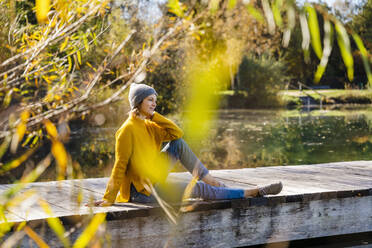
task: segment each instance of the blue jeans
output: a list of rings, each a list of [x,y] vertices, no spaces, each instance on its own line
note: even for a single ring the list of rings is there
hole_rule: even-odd
[[[209,172],[201,162],[195,155],[187,144],[182,138],[168,142],[161,152],[167,154],[174,163],[179,160],[186,169],[200,180],[204,178]],[[244,198],[244,190],[240,189],[235,189],[223,187],[218,187],[212,186],[200,181],[198,181],[192,189],[190,197],[193,198],[201,198],[207,200],[232,199]],[[169,178],[165,183],[153,185],[160,197],[165,200],[171,202],[181,202],[183,194],[188,184],[187,182]],[[130,198],[132,202],[148,203],[157,202],[153,195],[147,196],[138,192],[132,184],[131,186]]]

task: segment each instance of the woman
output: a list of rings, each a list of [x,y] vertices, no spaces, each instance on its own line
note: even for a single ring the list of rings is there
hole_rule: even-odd
[[[131,110],[129,117],[116,133],[115,163],[103,199],[95,202],[94,206],[109,206],[116,202],[135,202],[148,203],[155,202],[149,183],[153,185],[160,197],[168,201],[180,201],[187,185],[185,182],[178,182],[167,178],[172,164],[179,160],[183,166],[199,180],[192,188],[190,198],[201,198],[210,200],[243,198],[273,194],[278,194],[282,188],[281,182],[254,189],[236,189],[228,188],[211,176],[208,171],[187,145],[181,138],[183,134],[182,130],[173,122],[155,111],[157,97],[157,93],[152,87],[142,84],[132,84],[129,91],[129,99]],[[170,142],[161,150],[162,142]]]

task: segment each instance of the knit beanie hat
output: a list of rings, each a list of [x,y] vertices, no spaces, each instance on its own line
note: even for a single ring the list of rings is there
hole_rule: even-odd
[[[131,109],[133,109],[139,105],[147,96],[154,94],[157,96],[157,93],[154,88],[144,84],[140,84],[132,83],[130,86],[128,98],[129,100]]]

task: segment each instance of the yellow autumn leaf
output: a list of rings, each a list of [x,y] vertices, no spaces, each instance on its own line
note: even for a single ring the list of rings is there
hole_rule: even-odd
[[[26,129],[26,125],[24,123],[20,123],[17,127],[16,133],[18,136],[19,141],[22,140],[23,137],[25,133]]]
[[[55,233],[60,240],[61,240],[65,247],[70,247],[70,241],[64,236],[65,230],[61,222],[58,218],[54,217],[52,217],[53,215],[53,213],[48,203],[44,200],[40,200],[39,203],[42,208],[43,208],[44,212],[48,214],[51,217],[47,218],[47,222],[50,227]]]
[[[192,35],[196,40],[200,41],[200,39],[201,39],[199,34],[195,33],[192,34]]]
[[[44,102],[48,102],[52,101],[53,97],[54,96],[50,93],[48,93],[44,98]]]
[[[70,56],[68,56],[68,62],[69,66],[68,67],[68,71],[70,72],[72,68],[72,60]]]
[[[24,232],[41,248],[49,248],[49,247],[41,237],[28,226],[25,226],[24,228]]]
[[[82,248],[87,246],[94,236],[96,232],[100,225],[104,222],[106,217],[106,213],[99,213],[94,216],[89,224],[85,229],[83,232],[76,241],[73,246],[73,248]]]
[[[49,75],[49,80],[54,80],[58,78],[58,76],[56,75],[51,75],[50,77]]]
[[[57,130],[55,126],[51,121],[47,120],[46,121],[45,119],[44,124],[48,133],[52,138],[56,139],[58,138],[58,134]]]
[[[40,23],[46,23],[48,19],[48,14],[50,7],[50,0],[36,0],[36,13],[37,21]]]
[[[81,65],[81,54],[79,50],[78,50],[76,54],[77,56],[78,63]]]
[[[92,65],[88,62],[85,63],[91,68],[94,69]]]
[[[51,82],[47,76],[42,76],[42,77],[49,85]]]
[[[14,153],[16,152],[19,142],[22,141],[23,138],[25,133],[26,133],[27,127],[26,123],[30,115],[28,111],[23,111],[20,116],[20,122],[17,126],[15,134],[13,135],[12,142],[10,147],[11,152]]]
[[[62,143],[61,142],[56,140],[56,141],[53,142],[51,151],[57,162],[58,167],[59,171],[58,176],[58,180],[62,180],[66,171],[67,163],[67,153]]]
[[[0,167],[0,174],[5,173],[5,172],[15,168],[17,167],[27,160],[30,155],[36,150],[34,149],[30,149],[32,150],[29,150],[21,156],[14,160],[5,164]]]
[[[87,52],[88,50],[89,52],[89,46],[88,41],[86,36],[83,37],[84,46]]]
[[[16,228],[16,230],[17,232],[21,230],[26,226],[27,222],[25,221],[24,221],[19,224],[18,225]]]
[[[21,117],[21,121],[24,122],[26,122],[28,119],[30,115],[31,114],[27,111],[23,111],[20,116]]]

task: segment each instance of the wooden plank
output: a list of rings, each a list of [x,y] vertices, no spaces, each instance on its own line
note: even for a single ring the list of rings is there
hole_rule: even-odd
[[[11,186],[8,184],[0,184],[0,192],[5,190],[9,188]]]
[[[32,220],[45,219],[49,217],[55,217],[64,216],[68,213],[65,208],[60,207],[55,205],[53,201],[48,202],[52,210],[52,216],[49,216],[42,208],[39,203],[40,200],[45,200],[53,194],[53,190],[59,192],[60,197],[65,194],[64,190],[61,186],[61,182],[44,182],[42,183],[31,183],[25,186],[17,195],[21,195],[26,192],[34,192],[31,196],[27,198],[20,203],[15,206],[10,206],[8,210],[12,213],[17,215],[26,220]]]
[[[271,179],[273,182],[273,177],[276,180],[280,180],[290,185],[296,184],[298,187],[302,187],[312,189],[316,189],[328,191],[336,190],[357,189],[362,187],[358,184],[351,184],[346,181],[336,179],[332,179],[333,175],[328,177],[320,174],[318,175],[308,175],[306,176],[299,174],[284,172],[280,171],[273,168],[263,168],[266,170],[256,170],[254,173],[255,177],[262,179]],[[229,172],[236,178],[239,178],[241,181],[244,177],[248,177],[253,173],[250,171],[248,172],[243,170],[241,171],[233,171]],[[328,183],[329,180],[332,183]],[[309,191],[310,194],[313,191]],[[368,186],[365,187],[368,188]]]
[[[86,190],[94,192],[99,194],[103,196],[104,192],[105,194],[106,187],[108,180],[108,178],[87,178],[89,179],[84,179],[66,180],[62,182],[65,184],[67,184],[82,188]]]
[[[227,176],[224,172],[219,173],[215,173],[221,177],[228,176],[233,179],[237,181],[243,182],[248,180],[260,186],[266,185],[275,182],[282,181],[284,186],[283,189],[285,190],[289,190],[294,193],[313,193],[315,192],[330,191],[330,189],[325,187],[321,187],[313,183],[301,181],[301,187],[298,181],[291,180],[288,176],[278,174],[278,175],[267,174],[263,172],[256,171],[254,174],[249,171],[248,173],[245,171],[237,171],[239,172],[230,171]],[[290,189],[295,189],[294,192]]]
[[[367,183],[371,183],[369,179],[372,177],[372,166],[364,166],[362,171],[359,169],[352,166],[344,165],[346,166],[332,166],[325,164],[327,165],[322,165],[300,166],[299,167],[295,166],[283,166],[276,168],[270,168],[271,170],[276,171],[278,170],[283,171],[290,173],[310,174],[315,175],[320,175],[329,176],[332,178],[336,176],[349,176],[357,180],[366,180]]]
[[[164,216],[153,215],[145,217],[140,217],[123,220],[116,220],[108,221],[106,225],[106,231],[110,236],[110,247],[130,247],[138,248],[151,246],[153,248],[168,246],[169,247],[236,247],[263,244],[269,242],[276,242],[355,233],[372,231],[372,209],[368,206],[372,205],[372,196],[361,198],[349,198],[315,201],[304,203],[299,202],[291,203],[284,203],[272,206],[248,207],[244,208],[202,211],[185,213],[180,216],[177,226],[170,224]]]
[[[372,186],[372,182],[369,177],[363,178],[359,176],[354,176],[350,173],[346,174],[339,170],[331,169],[327,167],[321,168],[316,168],[311,166],[308,168],[303,168],[300,170],[293,168],[289,171],[290,170],[283,171],[284,168],[274,169],[276,168],[270,168],[266,170],[269,174],[279,176],[287,176],[288,179],[294,178],[295,181],[300,181],[305,183],[309,182],[316,182],[317,184],[321,184],[327,188],[331,188],[335,190],[346,189],[353,189],[368,188]]]
[[[21,222],[25,221],[25,219],[21,218],[21,217],[6,210],[4,211],[4,215],[6,219],[1,219],[0,217],[0,224],[6,223]]]

